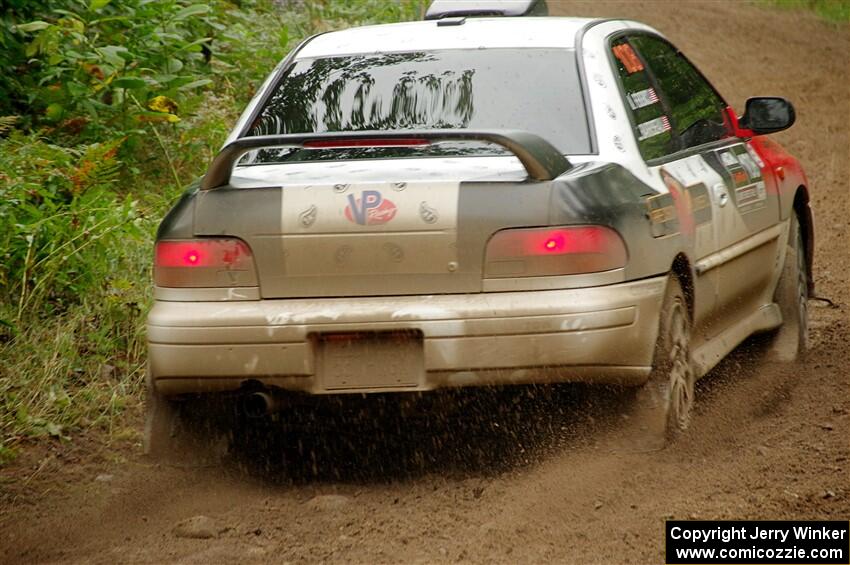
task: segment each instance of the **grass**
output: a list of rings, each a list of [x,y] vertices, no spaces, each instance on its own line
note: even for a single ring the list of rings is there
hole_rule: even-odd
[[[841,23],[850,23],[850,0],[763,0],[767,3],[785,9],[807,10],[812,11],[821,17],[828,20]]]
[[[0,465],[10,462],[26,445],[41,441],[71,441],[82,430],[98,429],[109,438],[126,439],[128,416],[142,407],[145,364],[145,317],[151,302],[150,265],[155,228],[184,185],[202,174],[255,89],[286,51],[302,38],[317,31],[418,18],[422,5],[418,0],[315,0],[304,2],[256,2],[266,13],[246,11],[249,17],[243,24],[243,42],[229,53],[230,63],[213,59],[212,65],[236,65],[240,80],[230,80],[227,73],[210,88],[182,100],[178,124],[161,121],[141,122],[141,130],[129,136],[79,139],[57,127],[24,127],[39,122],[38,116],[0,117]]]

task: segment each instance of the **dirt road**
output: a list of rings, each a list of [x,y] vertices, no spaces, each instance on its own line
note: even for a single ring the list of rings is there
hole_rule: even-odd
[[[848,220],[850,32],[807,14],[766,9],[737,2],[659,3],[549,2],[555,14],[623,16],[644,20],[662,30],[694,60],[738,109],[748,95],[779,94],[795,101],[799,123],[778,138],[801,158],[809,174],[818,229],[815,275],[819,293],[841,304],[840,310],[811,305],[813,351],[806,366],[772,366],[757,359],[758,343],[748,342],[699,384],[697,414],[690,434],[664,451],[637,453],[613,449],[609,440],[620,425],[616,394],[579,387],[527,389],[448,399],[457,409],[440,418],[404,419],[392,403],[353,424],[319,415],[322,426],[299,437],[306,458],[283,462],[292,445],[269,444],[265,457],[247,449],[229,464],[198,468],[177,468],[147,463],[133,444],[107,452],[81,440],[0,472],[0,562],[151,562],[208,563],[314,561],[341,562],[491,562],[662,563],[664,518],[743,519],[849,519],[850,511],[850,320]],[[200,514],[209,518],[189,532],[207,539],[177,537],[175,525]]]

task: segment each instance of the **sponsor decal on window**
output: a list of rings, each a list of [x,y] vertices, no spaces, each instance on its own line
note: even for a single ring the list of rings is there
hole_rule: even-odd
[[[632,110],[634,110],[648,106],[657,103],[659,99],[653,87],[647,89],[627,94],[627,100]]]
[[[644,66],[630,44],[624,43],[611,48],[614,54],[623,65],[628,73],[631,74],[644,70]]]
[[[661,134],[670,130],[671,126],[667,116],[663,116],[637,125],[640,134],[638,139],[642,141],[648,138]]]

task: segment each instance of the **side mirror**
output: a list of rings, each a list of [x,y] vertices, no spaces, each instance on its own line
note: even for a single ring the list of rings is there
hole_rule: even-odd
[[[787,129],[794,124],[796,117],[793,105],[786,99],[779,97],[752,97],[747,100],[744,114],[739,121],[740,126],[750,130],[756,135],[773,133]]]

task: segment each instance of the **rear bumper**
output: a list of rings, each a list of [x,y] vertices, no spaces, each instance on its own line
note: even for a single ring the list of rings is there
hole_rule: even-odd
[[[166,395],[233,390],[252,380],[268,386],[317,394],[353,392],[423,391],[442,387],[543,382],[590,381],[640,384],[649,375],[666,277],[657,277],[639,281],[582,289],[453,295],[263,300],[235,302],[173,302],[157,300],[148,318],[149,376],[157,390]],[[318,337],[326,333],[396,331],[413,331],[422,336],[421,375],[400,385],[380,385],[355,382],[345,388],[329,388],[317,365]]]

